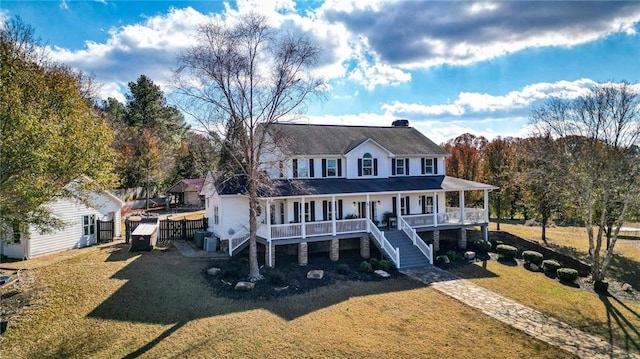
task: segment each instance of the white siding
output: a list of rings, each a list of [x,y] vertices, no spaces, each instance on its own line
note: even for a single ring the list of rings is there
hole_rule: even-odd
[[[249,232],[249,225],[248,221],[249,211],[248,198],[243,196],[220,196],[215,192],[209,199],[206,209],[206,213],[209,220],[209,231],[213,232],[218,238],[225,239],[234,238]],[[214,207],[218,206],[219,224],[214,224]],[[263,212],[265,211],[264,207]]]
[[[347,166],[346,177],[350,179],[385,178],[391,176],[391,163],[388,152],[373,142],[369,141],[351,151],[346,157],[346,162]],[[358,160],[366,153],[370,153],[373,159],[377,159],[378,165],[378,176],[366,176],[358,177]]]

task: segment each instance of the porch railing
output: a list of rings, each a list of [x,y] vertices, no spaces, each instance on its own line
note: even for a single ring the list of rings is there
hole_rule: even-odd
[[[408,222],[401,216],[399,219],[399,225],[400,229],[412,240],[413,245],[417,247],[429,261],[433,265],[433,247],[431,244],[427,245],[422,239],[421,237],[417,235],[416,230],[410,226]]]
[[[447,207],[446,212],[448,223],[474,224],[479,223],[485,223],[485,209],[469,208],[464,208],[464,219],[465,220],[461,221],[461,212],[460,208],[454,207]]]
[[[394,248],[389,241],[385,238],[384,232],[380,231],[376,225],[372,221],[368,224],[370,225],[371,233],[374,239],[382,249],[389,257],[396,267],[396,268],[400,268],[400,257],[399,248]]]
[[[356,219],[335,220],[335,234],[334,232],[333,221],[328,221],[308,222],[304,223],[304,234],[302,230],[303,223],[277,224],[273,224],[269,226],[263,223],[258,224],[258,236],[270,240],[279,240],[293,238],[310,237],[339,234],[367,232],[367,218],[360,218]]]

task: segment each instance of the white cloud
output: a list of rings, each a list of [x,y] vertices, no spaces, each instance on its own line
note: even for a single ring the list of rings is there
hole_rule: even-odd
[[[62,0],[59,6],[61,9],[65,10],[69,10],[69,6],[66,0]]]

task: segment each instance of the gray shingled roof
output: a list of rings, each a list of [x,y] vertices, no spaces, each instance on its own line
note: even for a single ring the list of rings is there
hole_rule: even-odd
[[[294,155],[341,155],[347,153],[368,139],[372,139],[395,155],[433,155],[446,156],[450,154],[429,139],[416,129],[411,127],[383,127],[361,126],[325,125],[297,124],[289,124],[280,123],[269,125],[269,130],[274,136],[286,139],[287,151]]]

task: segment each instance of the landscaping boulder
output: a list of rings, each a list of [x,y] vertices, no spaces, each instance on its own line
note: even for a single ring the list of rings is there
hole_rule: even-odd
[[[255,287],[255,283],[251,282],[238,282],[235,287],[235,290],[238,291],[250,291],[254,289]]]
[[[374,273],[375,276],[381,278],[388,278],[392,276],[387,272],[383,270],[375,270]]]
[[[464,254],[464,258],[467,260],[471,260],[475,259],[476,255],[477,254],[473,251],[466,251]]]
[[[629,292],[629,293],[633,291],[633,287],[628,283],[624,283],[621,288],[623,290],[621,291]]]
[[[307,279],[322,279],[324,274],[324,271],[322,270],[312,270],[307,273]]]
[[[209,269],[208,268],[207,273],[210,275],[214,276],[219,274],[220,272],[221,274],[221,269],[219,268],[214,267]]]

